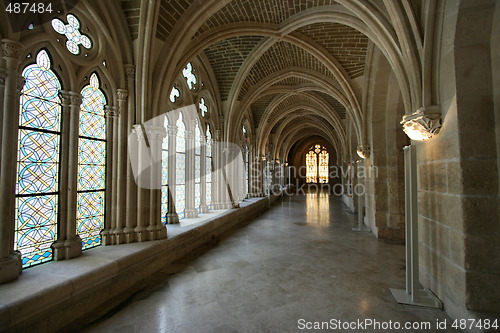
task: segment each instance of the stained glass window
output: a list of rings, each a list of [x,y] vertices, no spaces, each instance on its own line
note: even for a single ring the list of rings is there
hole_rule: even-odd
[[[176,211],[178,215],[179,219],[181,219],[185,217],[184,211],[185,207],[185,184],[186,164],[185,148],[186,144],[185,139],[185,126],[182,117],[181,113],[177,122],[176,155],[176,180],[175,203]]]
[[[328,173],[329,166],[328,168],[329,160],[329,153],[325,150],[323,150],[319,155],[319,182],[322,183],[328,183]]]
[[[309,183],[316,183],[317,181],[317,156],[313,151],[309,151],[306,156],[306,182]]]
[[[188,87],[192,90],[194,89],[197,82],[197,79],[194,73],[193,72],[193,68],[191,63],[188,63],[185,69],[183,69],[183,75],[186,79]]]
[[[198,124],[196,124],[195,131],[195,208],[200,211],[201,201],[201,133]]]
[[[246,136],[247,132],[245,125],[243,125],[242,130],[244,136],[245,134]]]
[[[206,136],[206,195],[206,203],[210,210],[211,205],[212,193],[212,138],[209,125],[207,125]]]
[[[169,134],[163,139],[162,146],[162,184],[161,191],[162,189],[161,210],[161,219],[162,223],[166,224],[167,220],[169,196],[168,179],[168,156]],[[168,118],[169,117],[165,116],[164,126],[168,131]]]
[[[199,108],[203,117],[205,117],[208,113],[208,108],[205,102],[205,99],[202,97],[200,100],[199,104]]]
[[[101,244],[101,238],[100,233],[104,226],[105,199],[106,133],[106,122],[104,108],[106,104],[106,99],[100,88],[100,83],[97,74],[93,73],[90,77],[89,84],[84,87],[81,92],[82,98],[82,105],[80,111],[80,121],[79,144],[77,196],[77,233],[82,240],[83,249],[91,248]]]
[[[59,93],[61,86],[60,82],[56,75],[51,69],[51,60],[47,51],[41,50],[37,55],[35,64],[31,64],[24,68],[22,75],[26,80],[20,99],[20,112],[16,192],[16,228],[14,249],[21,252],[23,267],[29,267],[52,259],[52,251],[51,246],[57,237],[59,164],[60,127],[61,123],[61,107]]]
[[[170,96],[170,101],[173,103],[175,103],[177,98],[180,97],[180,93],[179,89],[178,89],[174,86],[171,91]]]
[[[55,17],[52,21],[52,26],[55,31],[61,35],[65,35],[67,39],[66,46],[69,52],[77,56],[80,52],[80,45],[87,49],[92,49],[92,42],[88,36],[84,35],[80,32],[80,22],[77,17],[71,14],[68,14],[67,17],[68,24],[66,24],[61,20]]]
[[[320,145],[316,145],[311,147],[309,151],[306,155],[306,183],[328,183],[329,181],[328,173],[329,167],[329,155],[326,149]]]

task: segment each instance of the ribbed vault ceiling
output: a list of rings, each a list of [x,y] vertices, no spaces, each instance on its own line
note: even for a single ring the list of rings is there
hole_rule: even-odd
[[[222,29],[237,29],[239,23],[248,26],[255,26],[255,33],[243,33],[216,41],[207,46],[203,46],[202,55],[208,60],[209,72],[213,72],[218,88],[219,100],[229,103],[229,112],[250,112],[245,118],[252,118],[255,130],[281,117],[288,109],[301,104],[320,105],[324,112],[335,112],[337,118],[345,119],[348,112],[345,98],[342,94],[349,82],[364,75],[368,43],[368,39],[365,35],[353,28],[345,25],[313,18],[316,14],[320,18],[323,13],[346,12],[346,8],[332,0],[232,0],[220,5],[210,16],[206,15],[195,24],[191,23],[189,35],[182,37],[201,43],[211,32],[215,35]],[[188,21],[194,8],[203,8],[205,3],[201,0],[158,0],[159,11],[157,15],[155,36],[157,40],[166,41],[172,40],[170,34]],[[138,38],[142,4],[141,0],[120,0],[129,26],[132,41]],[[308,19],[291,29],[286,29],[291,38],[274,37],[267,33],[260,33],[259,26],[277,30],[307,14]],[[299,118],[312,112],[305,109],[292,115]],[[301,73],[305,75],[289,75],[280,80],[277,74],[289,73]],[[273,102],[292,91],[291,95],[279,103]],[[242,108],[233,106],[236,100],[244,104]],[[294,121],[290,124],[300,124]],[[270,110],[271,104],[275,109]]]

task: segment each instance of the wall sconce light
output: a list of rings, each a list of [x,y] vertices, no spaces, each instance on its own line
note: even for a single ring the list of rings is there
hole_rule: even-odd
[[[368,145],[359,145],[357,148],[357,152],[358,156],[362,158],[363,159],[369,158],[369,157],[371,153],[371,147]]]
[[[262,161],[265,161],[266,159],[266,157],[265,156],[261,156]]]
[[[401,123],[404,131],[410,139],[418,141],[422,141],[430,139],[439,133],[441,126],[441,120],[438,106],[431,106],[433,107],[419,108],[415,113],[408,115],[403,116]]]

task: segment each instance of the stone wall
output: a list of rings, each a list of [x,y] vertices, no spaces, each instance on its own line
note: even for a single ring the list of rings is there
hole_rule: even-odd
[[[470,318],[474,315],[471,311],[500,312],[500,233],[498,191],[497,148],[495,144],[495,121],[493,111],[490,54],[490,33],[495,1],[447,1],[442,13],[443,18],[439,67],[439,79],[440,103],[443,119],[443,126],[440,134],[431,140],[418,144],[419,194],[419,218],[421,281],[442,299],[449,314],[456,318]]]

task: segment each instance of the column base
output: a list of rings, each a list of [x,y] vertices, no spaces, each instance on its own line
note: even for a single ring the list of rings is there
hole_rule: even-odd
[[[188,218],[197,218],[198,216],[198,211],[195,209],[187,209],[183,212],[185,213],[185,217]]]
[[[111,231],[112,244],[116,245],[123,244],[125,236],[122,228],[118,228],[120,229],[115,229]]]
[[[101,230],[102,244],[103,246],[113,245],[113,236],[110,229],[106,229],[102,231]]]
[[[17,252],[12,254],[7,258],[3,260],[0,260],[0,284],[14,280],[18,279],[20,274],[22,273],[22,262],[21,253]]]
[[[128,244],[136,242],[135,241],[135,233],[134,228],[132,228],[128,227],[123,230],[123,239],[124,243]]]
[[[179,219],[177,213],[168,213],[167,216],[167,224],[177,224],[179,223]]]
[[[53,252],[53,257],[55,261],[65,260],[75,258],[81,255],[82,251],[82,242],[81,238],[77,235],[72,239],[70,240],[58,241],[52,244]],[[104,243],[104,237],[103,240]]]
[[[229,202],[225,203],[223,203],[222,206],[221,210],[222,209],[229,209],[233,208],[233,203]]]
[[[162,225],[149,226],[147,229],[149,234],[149,240],[158,240],[167,238],[167,231],[166,226],[162,224]]]
[[[201,206],[200,207],[200,213],[203,214],[209,213],[209,207],[207,205],[203,205]]]
[[[142,242],[147,241],[149,240],[148,229],[145,227],[137,227],[134,229],[135,235],[135,240],[138,242]]]

